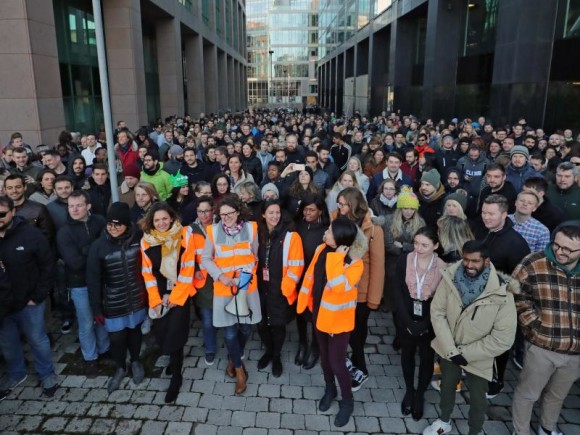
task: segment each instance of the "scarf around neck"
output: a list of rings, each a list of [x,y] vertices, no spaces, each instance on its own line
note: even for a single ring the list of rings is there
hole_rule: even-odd
[[[455,273],[453,278],[453,282],[460,294],[464,307],[469,305],[484,292],[490,273],[490,265],[486,266],[482,273],[473,278],[466,274],[463,264],[460,264]]]
[[[232,236],[232,237],[238,234],[242,229],[245,223],[243,220],[238,223],[232,227],[228,227],[223,224],[224,223],[221,224],[224,231],[228,236]]]
[[[177,263],[178,265],[181,237],[182,227],[179,222],[174,222],[171,228],[167,231],[161,232],[154,229],[150,232],[144,234],[144,240],[151,246],[161,246],[161,253],[162,257],[160,271],[163,276],[174,283],[177,283]]]
[[[396,195],[391,199],[390,200],[387,198],[382,194],[381,194],[379,199],[382,204],[390,208],[392,208],[397,204],[398,196]]]
[[[420,276],[418,274],[415,266],[415,262],[417,258],[417,254],[413,252],[407,256],[407,263],[405,281],[409,290],[410,295],[412,299],[418,299],[425,301],[432,297],[438,285],[442,278],[441,273],[441,269],[446,264],[435,254],[433,254],[433,258],[429,268],[424,275]],[[417,278],[424,279],[420,297],[418,297],[417,286]]]

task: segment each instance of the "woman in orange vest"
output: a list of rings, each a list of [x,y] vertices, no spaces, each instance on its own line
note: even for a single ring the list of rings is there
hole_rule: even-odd
[[[364,272],[358,287],[358,296],[355,320],[355,327],[350,337],[350,346],[352,350],[351,359],[347,358],[346,363],[352,378],[352,388],[356,393],[368,378],[364,349],[368,333],[368,320],[371,310],[376,310],[380,304],[383,292],[385,272],[385,259],[384,236],[382,227],[372,222],[372,213],[360,189],[349,187],[340,192],[337,199],[338,215],[345,217],[355,223],[362,231],[368,240],[369,248],[363,258]]]
[[[298,299],[297,313],[301,313],[308,307],[312,314],[319,346],[320,360],[326,385],[324,395],[319,403],[319,409],[324,412],[328,410],[337,395],[335,376],[340,386],[342,399],[339,405],[339,411],[334,422],[335,426],[341,427],[347,424],[352,413],[354,405],[350,375],[344,363],[351,331],[354,329],[357,300],[357,285],[362,275],[364,266],[361,258],[367,250],[367,242],[354,223],[345,218],[338,217],[324,234],[324,242],[317,249],[305,275]]]
[[[182,370],[184,355],[184,347],[188,338],[190,318],[190,299],[194,269],[194,251],[188,242],[187,230],[182,227],[175,211],[164,202],[159,202],[152,205],[140,223],[144,234],[141,241],[142,273],[148,294],[149,306],[149,315],[154,321],[154,332],[162,353],[171,356],[167,372],[172,374],[171,381],[165,397],[165,403],[174,402],[178,395],[182,382]]]
[[[282,212],[279,200],[264,202],[262,206],[262,216],[259,227],[258,274],[258,287],[260,296],[262,312],[262,321],[258,326],[258,330],[262,343],[265,347],[265,352],[258,362],[257,369],[264,369],[272,361],[272,375],[279,378],[283,370],[281,359],[281,351],[286,335],[286,324],[294,318],[298,286],[304,269],[304,257],[302,241],[298,233],[290,230],[288,223],[282,219]]]
[[[203,338],[205,354],[205,364],[211,367],[214,363],[215,357],[217,350],[217,333],[213,323],[213,280],[202,266],[202,254],[207,236],[207,227],[215,223],[214,210],[214,200],[209,196],[199,196],[195,203],[195,210],[197,217],[193,223],[189,226],[189,232],[195,251],[196,270],[194,275],[193,288],[195,295],[193,302],[199,311],[199,316],[202,322]]]
[[[247,374],[241,359],[247,341],[251,334],[251,325],[259,323],[262,319],[256,276],[257,266],[258,243],[257,224],[253,222],[245,222],[242,215],[243,204],[237,195],[230,195],[223,198],[219,206],[219,215],[221,222],[207,227],[207,238],[202,254],[202,265],[214,280],[213,321],[214,326],[224,328],[224,337],[229,355],[226,373],[229,377],[236,378],[235,394],[241,394],[246,390]],[[240,290],[237,285],[245,274],[251,275],[251,281]],[[244,308],[243,297],[250,313],[246,316],[236,311]],[[238,291],[242,293],[233,300]]]

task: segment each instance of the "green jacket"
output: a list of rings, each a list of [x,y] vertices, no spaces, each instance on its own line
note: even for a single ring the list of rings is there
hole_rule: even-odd
[[[154,185],[158,194],[160,199],[164,201],[170,197],[173,186],[170,179],[170,174],[166,172],[162,169],[162,164],[160,163],[158,168],[155,173],[149,174],[143,170],[141,173],[140,181],[148,182]]]
[[[442,270],[442,278],[431,304],[431,321],[436,336],[431,345],[440,356],[448,360],[453,356],[461,354],[469,362],[463,370],[491,381],[493,374],[494,359],[511,348],[515,338],[517,319],[513,293],[519,285],[517,281],[500,277],[492,264],[488,281],[482,294],[469,305],[464,307],[458,290],[453,283],[453,276],[461,263],[457,262]]]

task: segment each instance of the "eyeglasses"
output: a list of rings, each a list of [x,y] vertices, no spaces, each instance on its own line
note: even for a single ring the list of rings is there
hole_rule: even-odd
[[[197,213],[203,215],[209,214],[213,212],[212,211],[211,209],[209,210],[197,210]]]
[[[219,215],[222,219],[230,217],[239,212],[237,211],[234,210],[234,211],[227,213],[220,213]]]
[[[384,189],[383,187],[383,191],[396,191],[396,188],[389,187],[385,187]]]
[[[117,230],[122,228],[123,226],[123,224],[116,222],[107,222],[107,227],[109,227]]]
[[[338,208],[349,207],[349,205],[350,204],[346,203],[337,202],[337,204]]]
[[[568,255],[573,253],[580,252],[580,249],[572,250],[570,248],[561,246],[555,242],[552,243],[552,248],[554,252],[556,252],[560,250],[564,255]]]

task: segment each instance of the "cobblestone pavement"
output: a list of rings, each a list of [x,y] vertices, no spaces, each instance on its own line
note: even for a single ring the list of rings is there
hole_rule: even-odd
[[[200,323],[195,321],[187,344],[183,387],[175,404],[164,405],[164,395],[170,381],[161,368],[168,362],[156,352],[152,334],[146,337],[143,352],[147,374],[145,381],[136,387],[128,377],[118,391],[108,395],[106,388],[108,376],[113,370],[110,363],[102,368],[103,376],[88,380],[83,374],[82,360],[75,333],[65,336],[55,336],[54,356],[62,385],[53,399],[42,398],[38,380],[33,374],[0,404],[0,433],[70,433],[163,434],[281,434],[334,434],[341,433],[332,423],[339,407],[335,402],[326,414],[317,410],[317,402],[323,393],[323,381],[319,367],[307,371],[293,364],[297,343],[296,329],[292,323],[283,352],[284,372],[280,378],[273,378],[269,368],[258,372],[255,365],[261,355],[260,344],[256,333],[246,348],[246,364],[249,374],[249,387],[242,396],[234,396],[234,382],[224,375],[226,351],[222,346],[213,366],[209,367],[204,363]],[[431,388],[426,392],[425,419],[417,422],[410,417],[404,418],[400,412],[400,401],[405,393],[399,355],[391,346],[394,330],[391,314],[373,312],[369,321],[370,332],[367,348],[369,379],[358,392],[354,392],[355,402],[353,417],[343,431],[349,433],[418,434],[438,416],[439,393]],[[484,429],[486,434],[508,435],[512,432],[510,404],[518,373],[511,365],[506,376],[505,391],[490,402]],[[558,428],[568,435],[580,434],[580,384],[576,383],[566,400]],[[465,386],[457,397],[457,405],[453,414],[453,433],[466,434],[469,394]],[[532,425],[536,428],[537,408]],[[50,329],[57,330],[59,325],[53,324]],[[0,372],[4,372],[4,365],[0,362]]]

